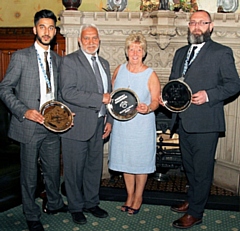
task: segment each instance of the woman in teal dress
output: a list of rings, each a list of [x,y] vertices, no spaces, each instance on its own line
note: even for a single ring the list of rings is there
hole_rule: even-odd
[[[125,211],[131,214],[136,214],[139,212],[142,202],[142,197],[148,174],[155,172],[156,144],[156,131],[154,110],[158,108],[159,104],[158,100],[160,95],[160,83],[158,77],[154,71],[143,63],[143,58],[145,57],[147,50],[147,45],[145,37],[141,34],[132,34],[127,37],[125,45],[125,51],[128,58],[128,62],[118,66],[114,72],[112,80],[113,90],[121,88],[128,88],[136,93],[140,102],[137,108],[137,115],[132,119],[125,121],[114,119],[110,141],[109,164],[109,169],[116,171],[123,172],[127,193],[127,199],[121,209],[121,211]]]

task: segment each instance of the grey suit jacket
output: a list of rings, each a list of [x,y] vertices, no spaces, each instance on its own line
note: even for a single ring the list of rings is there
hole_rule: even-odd
[[[185,76],[185,81],[191,89],[193,94],[201,90],[206,90],[209,100],[209,102],[199,105],[191,104],[189,108],[179,114],[184,128],[188,132],[194,133],[197,132],[221,132],[225,131],[225,123],[223,105],[224,107],[224,100],[240,92],[240,83],[239,76],[236,69],[233,56],[232,50],[228,47],[222,45],[210,40],[204,44],[193,63],[192,63]],[[190,46],[188,45],[176,51],[173,62],[170,78],[170,80],[180,78],[183,71],[184,62],[186,58],[187,52]],[[175,112],[173,115],[173,123],[176,118]]]
[[[31,47],[16,51],[13,54],[5,76],[3,80],[0,84],[0,97],[12,113],[12,116],[9,131],[9,137],[22,143],[28,143],[33,135],[35,130],[36,124],[35,122],[28,120],[23,118],[25,113],[29,109],[34,109],[39,110],[40,104],[40,87],[39,70],[38,66],[37,53],[33,44]],[[55,91],[55,99],[57,99],[58,79],[59,72],[59,68],[61,57],[57,54],[51,50],[52,63],[54,79]]]
[[[98,113],[102,104],[102,94],[98,94],[98,88],[96,78],[93,71],[91,66],[88,61],[81,49],[66,56],[62,59],[60,75],[60,84],[59,84],[62,101],[65,104],[76,114],[74,117],[74,126],[66,132],[60,135],[66,138],[78,140],[85,141],[92,137],[96,129],[98,117]],[[108,80],[108,92],[111,93],[111,77],[109,65],[108,61],[99,56],[99,59],[106,73]],[[107,112],[107,122],[112,123],[112,118]]]

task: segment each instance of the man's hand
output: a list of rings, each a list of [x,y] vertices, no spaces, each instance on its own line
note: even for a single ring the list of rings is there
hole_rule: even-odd
[[[198,105],[205,104],[203,103],[207,102],[208,97],[206,91],[204,90],[200,90],[202,91],[199,91],[196,93],[192,95],[192,103]]]
[[[160,94],[159,99],[159,103],[160,105],[165,107],[165,105],[162,99],[162,96]]]
[[[102,139],[105,139],[109,136],[112,129],[112,125],[110,123],[106,123],[104,130],[104,135],[103,133]]]
[[[76,114],[72,112],[71,114],[72,114],[73,119],[71,125],[72,128],[74,125],[74,117]]]
[[[28,109],[24,115],[25,118],[29,120],[31,120],[38,123],[43,124],[44,122],[44,118],[37,110],[33,109],[29,109],[29,111]]]
[[[103,96],[103,100],[102,101],[105,105],[110,103],[111,99],[111,97],[109,93],[104,93]]]

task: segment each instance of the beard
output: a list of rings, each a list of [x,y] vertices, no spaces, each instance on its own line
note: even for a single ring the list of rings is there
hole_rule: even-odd
[[[43,39],[42,41],[41,36],[40,38],[38,34],[36,34],[36,38],[42,45],[46,46],[50,45],[52,41],[54,38],[53,38],[47,42],[43,42]]]
[[[97,53],[98,50],[100,45],[93,45],[91,46],[87,45],[83,45],[81,41],[79,41],[80,46],[82,50],[88,54],[95,55],[93,54]]]
[[[187,38],[189,43],[192,44],[201,44],[201,43],[209,41],[211,37],[211,33],[209,29],[206,32],[199,35],[200,34],[194,34],[190,32],[189,27],[188,30],[188,36]]]
[[[97,52],[99,48],[99,47],[96,46],[94,49],[95,50],[89,49],[87,48],[89,47],[85,47],[84,50],[86,53],[90,54],[94,55],[93,54],[97,53]]]

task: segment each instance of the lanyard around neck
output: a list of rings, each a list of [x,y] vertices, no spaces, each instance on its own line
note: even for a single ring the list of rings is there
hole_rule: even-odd
[[[182,74],[182,77],[180,78],[184,78],[185,75],[189,66],[190,66],[197,56],[200,50],[201,49],[196,49],[193,57],[190,61],[190,63],[188,63],[189,61],[190,56],[192,49],[189,49],[187,55],[186,60],[185,58],[184,66]]]
[[[44,78],[49,89],[51,89],[51,84],[47,76],[46,71],[43,64],[40,56],[37,50],[36,49],[38,61],[42,71]],[[51,55],[50,57],[49,67],[50,71],[50,77],[52,73],[52,66]]]

